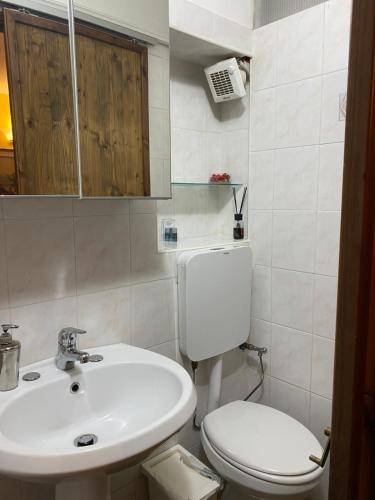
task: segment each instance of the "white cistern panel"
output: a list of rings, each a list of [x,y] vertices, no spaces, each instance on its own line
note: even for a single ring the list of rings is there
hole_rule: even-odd
[[[193,361],[198,361],[216,356],[237,347],[248,338],[250,326],[252,254],[250,247],[242,247],[213,249],[185,252],[179,257],[178,264],[179,339],[181,352]]]

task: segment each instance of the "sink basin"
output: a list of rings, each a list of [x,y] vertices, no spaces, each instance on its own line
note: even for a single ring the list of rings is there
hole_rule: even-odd
[[[94,471],[106,472],[113,469],[113,465],[122,463],[156,446],[180,429],[190,417],[196,404],[195,391],[188,373],[176,362],[152,352],[123,344],[118,344],[89,350],[89,354],[98,353],[104,357],[103,361],[84,365],[76,364],[74,369],[66,372],[56,369],[53,358],[28,366],[21,370],[19,387],[15,390],[0,394],[0,473],[30,480],[41,480],[52,479],[57,482],[69,477]],[[89,446],[77,447],[75,441],[80,435],[94,435],[98,441],[92,443],[88,437]],[[22,380],[23,374],[37,371],[41,376],[37,381],[27,382]]]

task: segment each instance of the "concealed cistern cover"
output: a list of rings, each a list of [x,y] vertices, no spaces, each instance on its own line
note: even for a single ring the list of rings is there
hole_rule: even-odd
[[[185,252],[179,257],[178,264],[179,337],[181,352],[194,361],[198,361],[216,356],[237,347],[246,340],[249,334],[250,324],[252,256],[250,247],[244,247],[226,248]]]

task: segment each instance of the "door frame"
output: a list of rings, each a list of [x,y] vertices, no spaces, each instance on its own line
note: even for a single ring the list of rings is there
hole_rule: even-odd
[[[375,394],[375,164],[375,0],[353,0],[352,24],[349,67],[348,102],[345,147],[340,252],[333,403],[330,484],[329,500],[365,500],[374,498],[375,488],[371,475],[375,467],[375,440],[367,425],[369,417],[375,414],[375,404],[370,393]]]

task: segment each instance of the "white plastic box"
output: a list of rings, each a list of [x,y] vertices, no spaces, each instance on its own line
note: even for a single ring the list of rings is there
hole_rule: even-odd
[[[176,445],[166,451],[142,464],[142,471],[148,478],[150,500],[216,500],[220,486],[220,482],[202,475],[195,469],[201,467],[207,471],[206,466],[181,446]],[[187,463],[192,463],[194,467],[187,465]]]

